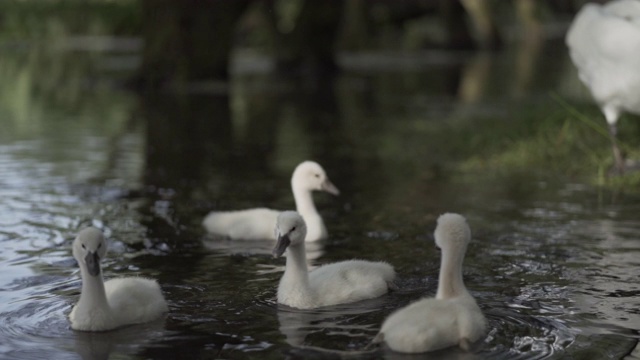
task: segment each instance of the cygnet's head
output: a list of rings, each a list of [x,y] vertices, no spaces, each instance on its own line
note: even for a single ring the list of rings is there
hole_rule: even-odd
[[[78,262],[81,267],[85,267],[91,276],[98,276],[100,273],[100,260],[105,257],[107,250],[107,243],[101,231],[92,227],[88,227],[79,232],[73,244],[73,253],[74,257]]]
[[[307,231],[306,224],[301,216],[296,211],[285,211],[280,213],[277,219],[275,230],[275,234],[277,241],[272,253],[274,257],[280,257],[289,246],[295,246],[304,243]]]
[[[293,173],[291,181],[293,189],[298,188],[311,191],[313,190],[324,191],[337,196],[340,193],[337,187],[330,181],[323,168],[318,163],[311,161],[304,161],[296,167]]]
[[[454,249],[457,251],[465,251],[469,242],[470,242],[471,234],[470,229],[465,218],[459,214],[451,213],[445,213],[438,218],[437,222],[437,226],[434,233],[436,245],[441,250],[446,251]]]

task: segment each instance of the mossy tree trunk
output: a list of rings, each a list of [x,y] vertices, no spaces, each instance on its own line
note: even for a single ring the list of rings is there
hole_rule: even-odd
[[[276,0],[266,0],[265,4],[271,32],[274,37],[274,52],[277,69],[282,73],[296,72],[302,69],[306,69],[315,72],[334,72],[337,68],[335,56],[335,50],[336,38],[339,31],[344,10],[344,2],[340,0],[302,0],[301,7],[292,29],[284,33],[278,26],[279,19],[275,6]]]
[[[182,84],[196,80],[226,80],[229,74],[228,70],[236,24],[251,0],[142,0],[142,6],[144,47],[142,57],[142,62],[135,80],[140,87],[153,90],[166,84]]]

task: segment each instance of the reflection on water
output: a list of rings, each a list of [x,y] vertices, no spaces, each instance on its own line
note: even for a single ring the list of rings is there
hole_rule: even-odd
[[[111,88],[112,80],[123,75],[111,70],[96,73],[96,54],[37,51],[11,54],[0,59],[0,220],[0,358],[172,358],[335,357],[347,354],[362,358],[426,358],[395,354],[384,348],[366,348],[386,316],[397,308],[435,292],[439,262],[431,234],[437,216],[446,210],[467,215],[475,235],[465,261],[465,281],[489,319],[490,332],[472,354],[449,349],[430,356],[434,358],[621,358],[637,345],[640,323],[637,197],[616,196],[541,169],[499,174],[459,174],[455,164],[473,155],[473,142],[494,131],[483,118],[519,119],[517,111],[531,111],[528,101],[537,105],[535,117],[545,117],[549,102],[543,95],[559,83],[566,92],[566,54],[550,63],[525,60],[562,49],[553,47],[514,54],[447,55],[457,61],[410,58],[411,68],[398,70],[392,58],[343,58],[347,70],[336,78],[285,80],[237,69],[228,93],[162,94],[139,96]],[[284,260],[271,258],[272,242],[240,242],[209,238],[200,226],[203,215],[214,209],[245,208],[261,205],[287,210],[293,206],[289,182],[292,168],[307,157],[321,162],[344,193],[335,200],[317,194],[315,199],[332,236],[325,242],[308,244],[309,266],[353,258],[390,261],[398,272],[400,289],[380,299],[303,312],[274,303]],[[136,275],[158,278],[172,310],[163,321],[92,335],[71,331],[66,316],[79,295],[80,281],[70,244],[77,231],[90,224],[104,230],[113,245],[105,263],[105,277]],[[519,74],[505,76],[505,68]]]
[[[345,353],[362,348],[377,334],[377,324],[372,322],[368,314],[376,311],[385,305],[386,299],[382,297],[377,299],[364,301],[356,305],[350,304],[335,306],[314,310],[301,310],[282,305],[278,306],[277,316],[279,324],[279,330],[285,337],[287,343],[293,347],[300,347],[325,351],[330,353],[333,349],[342,349],[342,351],[334,350],[337,353]],[[363,353],[372,353],[375,351],[363,351]]]
[[[140,347],[149,346],[155,340],[172,335],[164,330],[165,323],[164,320],[156,320],[156,321],[138,326],[125,328],[103,333],[81,332],[74,332],[73,336],[74,340],[73,351],[77,353],[83,359],[109,359],[112,353],[127,352],[125,349],[129,348],[129,351],[137,351]],[[146,334],[145,339],[141,342],[139,336],[140,332]]]

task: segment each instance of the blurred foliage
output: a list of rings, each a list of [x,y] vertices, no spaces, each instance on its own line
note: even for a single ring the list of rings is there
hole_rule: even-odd
[[[460,163],[459,169],[464,173],[476,173],[480,172],[503,173],[520,172],[539,175],[552,174],[620,190],[639,191],[640,179],[636,172],[630,172],[622,176],[610,176],[613,165],[611,143],[606,125],[599,110],[595,107],[579,110],[560,102],[554,111],[542,113],[534,108],[518,112],[519,117],[518,121],[509,121],[485,119],[482,127],[488,127],[494,131],[479,131],[471,127],[463,130],[462,138],[472,139],[471,155]],[[640,149],[629,144],[637,143],[640,126],[636,121],[622,121],[620,125],[621,145],[630,159],[640,159]]]
[[[168,139],[179,130],[167,124],[184,122],[179,114],[202,118],[203,134],[224,133],[223,141],[237,136],[235,152],[256,150],[264,161],[283,162],[282,169],[289,169],[296,156],[324,157],[328,146],[337,148],[342,160],[355,151],[371,153],[372,163],[383,161],[397,172],[421,173],[422,178],[435,179],[455,173],[467,174],[538,171],[620,187],[637,187],[640,178],[632,174],[614,178],[606,177],[611,161],[610,146],[602,116],[588,98],[572,97],[574,90],[561,89],[568,76],[577,84],[577,77],[570,73],[565,48],[559,61],[542,61],[541,56],[560,56],[536,44],[518,43],[495,58],[481,54],[470,60],[470,53],[436,59],[443,54],[419,52],[413,57],[402,57],[406,50],[417,50],[445,41],[447,36],[433,1],[418,2],[393,9],[385,2],[367,2],[363,0],[345,2],[345,19],[337,44],[338,48],[372,53],[375,48],[382,56],[356,59],[349,70],[350,85],[344,89],[344,81],[309,77],[293,83],[265,74],[235,74],[230,81],[229,101],[234,111],[226,108],[227,99],[209,99],[206,87],[193,89],[204,97],[186,100],[186,92],[171,101],[155,98],[158,109],[149,112],[154,119],[166,114],[167,133],[153,136]],[[89,35],[139,36],[143,31],[143,1],[126,0],[114,1],[30,1],[0,1],[0,39],[11,55],[0,58],[0,115],[11,120],[0,135],[23,134],[43,128],[40,122],[51,109],[76,116],[103,109],[92,117],[103,119],[106,126],[120,128],[130,115],[131,101],[121,101],[118,106],[108,104],[114,92],[123,97],[134,96],[112,91],[113,84],[134,72],[143,47],[133,45],[129,50],[103,51],[64,48],[61,41],[35,41],[46,46],[32,45],[28,40],[57,40]],[[269,54],[277,45],[278,37],[291,36],[304,11],[301,0],[280,0],[273,3],[254,1],[245,10],[234,36],[234,45]],[[640,124],[630,115],[620,121],[621,142],[630,158],[640,158],[637,146]],[[545,106],[516,103],[544,88],[559,92],[569,105],[582,101],[580,111],[547,98]],[[494,2],[500,29],[514,29],[513,2]],[[541,19],[570,15],[546,2],[536,10]],[[466,81],[478,87],[476,98],[463,96]],[[476,114],[482,106],[498,108],[508,114]],[[408,166],[416,156],[424,159],[425,166],[417,169]],[[318,142],[314,136],[319,133],[326,137],[326,143]],[[214,117],[224,132],[207,122]],[[447,108],[435,115],[428,108]],[[124,64],[123,70],[113,70],[113,64]],[[161,108],[164,103],[174,104],[175,108]],[[201,113],[189,108],[206,109]],[[223,121],[218,114],[228,114]]]
[[[108,35],[127,36],[138,35],[141,30],[141,23],[140,2],[136,0],[114,0],[108,1],[98,0],[27,0],[25,1],[0,1],[0,39],[47,39],[72,35]]]
[[[132,100],[131,95],[124,93],[114,93],[111,85],[116,74],[100,68],[100,60],[104,60],[103,53],[56,51],[46,47],[31,46],[27,52],[20,51],[7,53],[0,58],[0,112],[3,122],[0,140],[7,139],[26,138],[65,128],[59,124],[64,119],[71,122],[92,119],[100,123],[103,130],[110,131],[122,128],[122,123],[128,121]]]

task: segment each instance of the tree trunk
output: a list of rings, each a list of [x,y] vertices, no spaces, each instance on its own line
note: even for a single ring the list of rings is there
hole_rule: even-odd
[[[228,1],[208,0],[142,0],[143,33],[144,45],[141,65],[138,71],[135,81],[141,88],[150,90],[159,88],[167,84],[182,84],[197,80],[227,80],[229,75],[228,67],[236,24],[251,0],[232,0]]]
[[[345,3],[340,0],[303,0],[302,6],[291,31],[284,33],[278,27],[278,15],[275,9],[275,0],[267,0],[265,4],[272,33],[274,37],[276,65],[279,73],[294,73],[303,70],[309,70],[315,73],[334,72],[338,69],[335,58],[335,41],[339,30]]]

